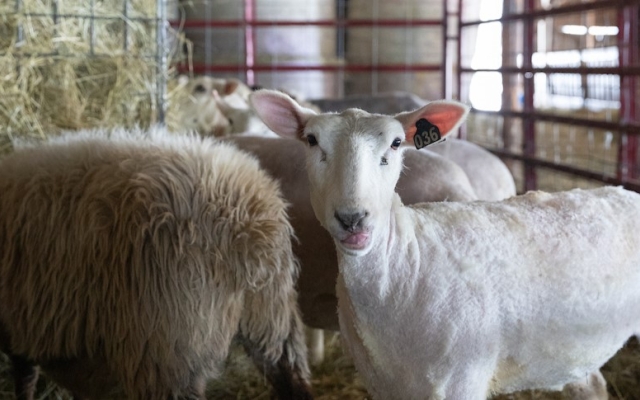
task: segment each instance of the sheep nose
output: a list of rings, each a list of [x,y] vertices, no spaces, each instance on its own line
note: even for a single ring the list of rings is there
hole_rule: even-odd
[[[354,232],[357,228],[362,226],[362,221],[370,214],[366,211],[362,212],[348,213],[340,213],[336,211],[334,214],[334,216],[338,221],[343,229],[350,232]]]

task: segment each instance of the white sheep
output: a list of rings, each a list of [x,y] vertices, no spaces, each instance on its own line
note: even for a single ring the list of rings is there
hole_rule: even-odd
[[[298,171],[305,169],[304,144],[297,140],[286,139],[243,136],[230,136],[222,140],[234,144],[242,150],[249,152],[258,158],[261,166],[274,178],[278,180],[285,199],[291,204],[289,215],[297,240],[293,242],[294,252],[300,262],[300,275],[297,283],[299,304],[305,324],[310,327],[318,329],[339,330],[337,313],[336,282],[338,271],[336,251],[330,235],[321,226],[315,216],[310,202],[308,180],[306,176]],[[408,204],[431,201],[472,201],[477,199],[465,174],[459,166],[452,162],[432,153],[409,150],[405,156],[405,169],[398,182],[396,189],[403,201]],[[309,332],[309,356],[311,363],[316,364],[323,360],[323,334],[317,331]]]
[[[249,106],[247,102],[242,103],[236,102],[235,104],[229,100],[229,96],[222,97],[214,90],[213,97],[217,107],[224,115],[227,119],[229,124],[227,135],[236,135],[238,134],[256,136],[279,137],[275,133],[270,130],[255,113]]]
[[[337,289],[341,332],[369,391],[377,399],[424,399],[481,400],[492,394],[537,388],[558,390],[565,386],[579,398],[597,398],[604,381],[598,370],[631,336],[640,332],[640,238],[637,233],[640,216],[640,194],[613,187],[557,193],[532,192],[500,202],[447,202],[405,206],[393,191],[402,167],[402,152],[418,136],[434,134],[436,130],[420,120],[428,120],[444,137],[461,123],[469,110],[460,103],[439,101],[397,116],[372,115],[354,108],[338,114],[314,114],[276,92],[263,91],[252,94],[252,103],[267,125],[282,136],[307,141],[307,167],[312,203],[317,218],[333,237],[338,253],[340,271]]]
[[[454,162],[460,166],[466,174],[478,198],[482,200],[493,201],[499,201],[516,195],[516,186],[512,174],[506,165],[496,156],[480,146],[471,142],[454,138],[447,138],[447,140],[426,148],[426,150],[436,153]]]
[[[183,130],[194,130],[205,136],[223,136],[233,133],[235,130],[228,117],[219,107],[216,97],[223,96],[228,103],[236,107],[246,106],[251,89],[236,79],[224,79],[202,76],[190,80],[182,75],[179,81],[181,86],[185,93],[178,97],[177,107],[175,111],[179,125]]]
[[[161,129],[148,132],[94,131],[68,135],[34,146],[23,145],[0,161],[0,343],[0,347],[14,362],[18,396],[31,399],[36,376],[34,365],[39,365],[57,382],[81,396],[99,398],[116,393],[134,399],[204,398],[205,379],[219,375],[233,338],[237,336],[282,399],[309,399],[308,370],[302,327],[294,286],[298,268],[291,247],[291,228],[277,182],[261,170],[256,159],[230,145],[190,136],[171,136]]]

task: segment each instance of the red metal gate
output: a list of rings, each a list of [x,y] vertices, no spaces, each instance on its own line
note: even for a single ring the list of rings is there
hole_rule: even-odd
[[[604,183],[622,185],[634,190],[640,190],[638,162],[638,135],[640,131],[640,104],[635,100],[640,94],[639,0],[595,0],[590,2],[526,0],[519,2],[504,0],[502,17],[490,19],[464,19],[464,9],[469,0],[460,0],[459,41],[460,67],[458,71],[459,95],[462,100],[472,102],[474,78],[478,74],[498,74],[502,89],[500,110],[492,110],[478,99],[466,130],[468,138],[483,144],[509,161],[522,190],[541,188],[547,190],[565,189],[576,186],[592,186]],[[486,68],[474,66],[472,53],[478,51],[464,40],[469,31],[478,32],[484,25],[501,23],[502,35],[495,43],[503,48],[498,67]]]
[[[298,7],[308,7],[309,3],[297,1],[284,6],[282,0],[244,0],[236,3],[238,8],[225,14],[217,11],[216,7],[224,2],[189,2],[186,21],[173,21],[174,27],[182,26],[187,37],[196,42],[195,56],[191,66],[185,64],[178,67],[183,72],[237,77],[251,85],[255,84],[267,86],[271,82],[266,79],[265,74],[288,74],[290,78],[314,71],[330,76],[331,88],[322,95],[337,97],[350,94],[362,94],[393,90],[417,91],[420,96],[443,97],[449,81],[453,79],[452,69],[447,64],[447,0],[366,1],[359,5],[359,0],[314,0],[323,3],[330,3],[331,11],[321,13],[321,20],[291,9]],[[260,43],[260,36],[290,29],[291,35],[313,29],[324,29],[323,36],[335,35],[335,49],[329,58],[325,53],[323,60],[299,58],[295,60],[285,57],[260,60],[258,55],[268,51],[262,48],[268,43]],[[378,41],[383,41],[391,35],[403,32],[419,37],[433,37],[435,46],[413,48],[399,49],[401,57],[385,57],[383,52],[393,50],[388,47],[374,48]],[[237,44],[238,57],[229,57],[225,60],[200,56],[206,54],[215,54],[223,46],[213,45],[207,38],[225,33],[230,37],[237,36],[242,38]],[[349,57],[359,50],[351,34],[359,30],[368,30],[371,34],[370,44],[366,44],[371,54],[364,57]],[[415,80],[403,78],[422,74],[428,77],[416,84]],[[350,80],[363,80],[364,85],[349,85]],[[408,11],[395,13],[386,8],[392,6],[392,11],[403,8]],[[269,13],[269,7],[278,8],[277,12]],[[438,52],[434,57],[419,57]],[[363,10],[364,6],[375,10]],[[387,85],[382,81],[387,76]]]
[[[640,132],[640,95],[639,0],[480,0],[315,0],[308,2],[284,0],[245,0],[237,2],[205,1],[182,22],[176,22],[196,44],[193,63],[179,66],[182,72],[209,73],[240,78],[248,83],[272,87],[295,80],[306,88],[315,80],[323,80],[309,97],[336,97],[393,90],[411,91],[425,98],[457,98],[474,106],[463,136],[490,149],[507,161],[518,182],[520,191],[538,188],[549,190],[617,184],[640,191],[638,136]],[[272,56],[279,41],[289,47],[301,47],[298,55]],[[301,11],[315,3],[320,11],[312,15]],[[488,14],[482,8],[492,4],[502,9]],[[216,8],[220,3],[237,7],[223,12]],[[306,48],[320,45],[310,57]],[[307,36],[308,30],[317,30],[315,35]]]

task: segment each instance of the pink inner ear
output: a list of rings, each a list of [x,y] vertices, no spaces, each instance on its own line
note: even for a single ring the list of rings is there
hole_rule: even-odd
[[[237,81],[230,80],[226,82],[224,89],[224,93],[225,95],[229,95],[233,93],[237,88],[239,84]]]
[[[450,132],[460,121],[460,120],[464,115],[466,111],[465,109],[454,104],[442,103],[431,103],[429,108],[427,107],[426,112],[422,114],[422,118],[426,119],[433,124],[437,126],[443,135]],[[415,132],[415,126],[413,128]]]
[[[252,103],[256,111],[266,125],[272,130],[282,136],[293,138],[300,138],[303,127],[303,123],[296,112],[292,103],[287,98],[277,95],[263,94],[256,92],[252,97]]]

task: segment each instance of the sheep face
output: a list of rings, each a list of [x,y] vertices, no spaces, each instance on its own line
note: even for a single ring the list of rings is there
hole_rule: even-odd
[[[311,203],[317,218],[332,236],[339,250],[350,255],[364,255],[370,251],[377,236],[384,234],[388,227],[389,211],[396,195],[394,191],[402,166],[402,150],[412,145],[416,136],[416,145],[436,140],[429,135],[433,130],[430,126],[436,126],[440,138],[455,130],[467,114],[468,108],[460,103],[443,101],[431,103],[413,112],[402,113],[395,116],[373,115],[359,109],[349,109],[339,114],[318,114],[300,106],[288,96],[274,91],[258,91],[251,96],[251,102],[257,113],[270,129],[282,136],[294,138],[307,142],[307,169],[309,178]]]
[[[368,252],[373,242],[372,238],[384,222],[385,210],[389,209],[394,193],[394,188],[402,168],[402,161],[400,147],[404,134],[401,124],[391,117],[369,114],[360,110],[351,109],[339,114],[322,114],[311,118],[304,128],[302,137],[307,143],[307,168],[310,186],[310,198],[317,218],[333,237],[338,248],[345,253],[355,255]]]

